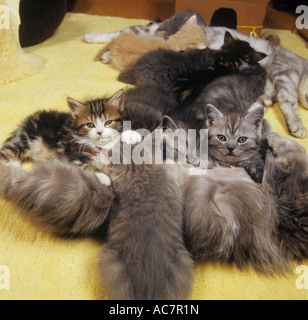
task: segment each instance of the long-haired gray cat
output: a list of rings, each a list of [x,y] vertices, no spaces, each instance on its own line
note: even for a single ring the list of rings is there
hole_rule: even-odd
[[[4,197],[23,209],[27,218],[29,219],[42,229],[55,234],[68,237],[77,236],[87,236],[92,234],[100,228],[105,228],[110,213],[113,209],[115,198],[114,191],[101,183],[99,179],[94,172],[85,171],[74,165],[62,162],[58,160],[53,161],[42,163],[34,168],[32,171],[26,171],[12,162],[0,162],[0,179],[1,183],[0,190],[0,195]]]
[[[193,274],[193,262],[184,244],[182,228],[182,195],[176,178],[168,173],[162,165],[115,165],[109,175],[113,182],[113,190],[101,184],[94,173],[83,171],[79,167],[55,161],[37,165],[32,171],[26,172],[12,163],[1,162],[0,178],[1,182],[0,194],[15,203],[25,211],[28,218],[45,230],[65,236],[86,235],[97,234],[104,237],[104,232],[108,227],[107,242],[100,253],[100,268],[102,275],[102,285],[106,288],[109,299],[185,299],[189,297]]]
[[[276,236],[278,219],[272,204],[272,200],[263,189],[261,185],[253,182],[243,168],[230,168],[216,167],[203,175],[191,176],[184,186],[184,197],[185,201],[184,212],[184,231],[187,245],[196,261],[214,261],[234,263],[237,267],[241,268],[249,264],[257,271],[269,273],[286,271],[290,265],[281,252]]]
[[[119,202],[117,210],[110,219],[107,242],[101,252],[100,259],[100,265],[103,278],[103,284],[107,290],[109,298],[114,299],[188,299],[192,281],[193,265],[190,255],[184,245],[182,229],[182,195],[179,186],[175,181],[161,165],[132,165],[119,165],[111,175]]]
[[[278,235],[285,255],[290,259],[295,258],[301,260],[308,257],[308,156],[304,148],[295,141],[281,136],[273,132],[266,137],[269,145],[269,150],[266,157],[265,170],[263,184],[275,201],[276,203],[278,215]]]

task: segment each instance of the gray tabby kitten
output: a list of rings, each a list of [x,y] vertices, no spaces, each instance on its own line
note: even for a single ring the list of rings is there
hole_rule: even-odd
[[[266,80],[266,71],[258,64],[254,64],[250,65],[244,62],[239,68],[239,73],[224,76],[214,80],[202,89],[199,95],[193,101],[194,104],[201,104],[205,105],[210,104],[214,105],[222,113],[233,110],[241,112],[246,112],[261,95],[264,91]]]
[[[271,46],[267,40],[250,37],[236,31],[222,27],[213,27],[205,26],[208,47],[212,49],[219,49],[223,44],[225,31],[229,31],[234,37],[248,42],[254,49],[264,53],[268,56],[259,63],[265,68],[267,73],[267,79],[264,92],[258,100],[258,104],[262,104],[266,107],[270,106],[277,97],[281,109],[284,115],[290,134],[298,138],[304,138],[307,132],[302,123],[298,109],[298,97],[304,108],[308,108],[308,61],[303,58],[280,46]]]
[[[210,162],[224,166],[231,166],[242,167],[246,170],[253,180],[260,183],[262,179],[264,168],[264,148],[262,134],[262,127],[264,111],[262,106],[248,113],[233,111],[222,113],[213,106],[209,104],[207,107],[206,127],[209,128],[208,133],[208,142],[209,158]]]

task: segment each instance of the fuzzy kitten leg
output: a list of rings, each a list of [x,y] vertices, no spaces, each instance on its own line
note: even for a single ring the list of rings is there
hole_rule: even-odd
[[[111,63],[111,51],[109,50],[110,51],[105,51],[101,56],[100,60],[104,63],[107,64]]]
[[[298,138],[304,138],[307,132],[305,128],[302,123],[298,108],[298,95],[297,93],[300,80],[296,74],[289,74],[287,78],[283,73],[282,75],[276,75],[274,85],[275,90],[280,107],[284,115],[290,134]]]
[[[116,32],[104,33],[88,33],[84,34],[83,38],[84,42],[89,43],[106,43],[110,42],[113,38],[115,38],[121,34],[121,32],[119,31],[114,31]]]
[[[249,110],[253,110],[253,109],[261,104],[266,108],[270,107],[273,104],[275,96],[275,89],[273,84],[268,78],[266,81],[265,89],[264,87],[264,92],[258,99],[249,109]]]
[[[26,216],[33,222],[45,230],[63,236],[89,235],[93,233],[103,226],[113,207],[114,197],[113,191],[103,185],[93,173],[85,171],[75,166],[58,161],[52,161],[37,166],[31,171],[25,171],[20,168],[13,167],[10,163],[0,163],[0,176],[1,182],[0,195],[11,201],[23,210]]]
[[[103,185],[110,186],[111,184],[111,179],[106,174],[102,173],[95,173],[95,174],[98,179]]]

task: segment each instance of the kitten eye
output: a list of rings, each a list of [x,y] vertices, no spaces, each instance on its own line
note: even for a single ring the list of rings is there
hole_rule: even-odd
[[[247,137],[246,137],[242,136],[244,137],[239,137],[237,141],[240,143],[243,143],[247,141]]]
[[[217,135],[218,140],[222,141],[226,141],[226,137],[223,135]]]
[[[106,121],[104,125],[106,126],[110,126],[113,122],[113,120],[109,120],[107,121]]]
[[[85,125],[89,128],[95,128],[95,127],[94,123],[88,123]]]

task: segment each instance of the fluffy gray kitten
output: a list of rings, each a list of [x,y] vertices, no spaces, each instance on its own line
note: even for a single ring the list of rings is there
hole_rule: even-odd
[[[207,107],[207,114],[205,127],[209,128],[208,131],[208,140],[209,160],[214,164],[218,164],[224,166],[230,166],[243,167],[254,181],[261,183],[264,169],[264,149],[262,133],[264,111],[262,106],[250,112],[245,112],[231,111],[222,113],[216,108],[209,104]]]
[[[201,104],[205,105],[210,104],[214,105],[219,111],[224,112],[236,110],[234,111],[246,112],[261,95],[264,91],[266,80],[266,71],[258,64],[254,64],[250,65],[245,63],[246,64],[241,65],[238,73],[225,76],[214,80],[202,89],[199,95],[193,101],[194,104]]]
[[[119,203],[116,212],[112,215],[109,226],[107,243],[101,251],[100,260],[100,265],[103,278],[103,284],[106,288],[110,299],[187,299],[189,296],[193,273],[193,265],[192,260],[184,244],[182,229],[182,193],[175,179],[169,174],[162,165],[132,165],[119,165],[111,175],[114,188],[117,194]]]
[[[21,167],[16,165],[12,162],[0,162],[0,179],[1,183],[0,190],[0,195],[4,197],[23,209],[27,217],[42,229],[55,234],[68,237],[77,236],[85,236],[93,234],[107,223],[109,214],[113,209],[115,198],[114,192],[112,190],[101,183],[94,172],[85,171],[74,165],[62,162],[58,160],[42,163],[34,168],[32,171],[24,171]]]

